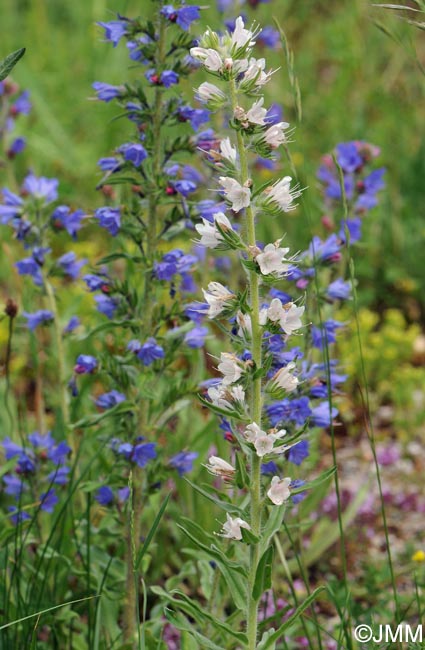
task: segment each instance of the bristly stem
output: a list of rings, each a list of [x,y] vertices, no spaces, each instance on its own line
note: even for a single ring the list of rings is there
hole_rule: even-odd
[[[151,181],[149,189],[147,222],[146,231],[146,257],[143,294],[143,314],[141,320],[140,335],[143,339],[151,335],[153,320],[152,316],[153,302],[151,275],[156,252],[158,234],[160,230],[158,222],[158,181],[162,171],[163,144],[161,131],[163,108],[163,87],[156,86],[152,110],[152,128]],[[124,607],[124,636],[126,643],[131,644],[135,649],[139,647],[138,637],[140,632],[139,609],[139,577],[135,563],[141,532],[141,523],[143,506],[144,475],[140,467],[134,466],[131,477],[132,485],[130,497],[127,530],[127,556],[126,601]],[[157,71],[161,70],[165,62],[166,50],[166,22],[159,12],[159,26],[157,46],[156,67]],[[148,408],[147,402],[141,401],[137,416],[136,425],[137,436],[145,436],[149,433]]]
[[[250,544],[250,555],[249,576],[247,588],[246,631],[248,639],[248,650],[255,650],[257,642],[258,624],[258,607],[259,599],[254,599],[252,595],[259,559],[259,544]],[[262,334],[259,320],[260,306],[259,277],[253,269],[248,276],[251,313],[252,334],[251,349],[255,371],[262,367]],[[259,536],[261,531],[261,464],[260,459],[255,451],[251,451],[250,484],[250,526],[254,535]],[[262,388],[261,377],[257,374],[252,381],[251,408],[252,420],[261,428],[262,404]],[[238,129],[237,134],[237,148],[240,164],[240,183],[244,185],[250,182],[250,178],[245,144],[242,133]],[[247,240],[250,247],[256,247],[255,213],[251,205],[246,208],[245,219],[245,227]],[[237,95],[236,82],[232,79],[230,83],[232,110],[233,114],[237,106]]]

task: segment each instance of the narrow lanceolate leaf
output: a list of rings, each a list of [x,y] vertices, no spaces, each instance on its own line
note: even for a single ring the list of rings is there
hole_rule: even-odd
[[[229,502],[220,499],[215,496],[189,480],[190,479],[185,478],[185,480],[193,489],[220,508],[230,514],[236,514],[242,517],[244,513],[240,508],[236,506]]]
[[[70,601],[48,608],[18,619],[0,626],[0,631],[7,628],[18,624],[22,622],[32,618],[39,617],[44,614],[51,612],[63,607],[74,604],[100,597],[97,595],[87,597]]]
[[[264,553],[261,558],[257,568],[255,580],[252,592],[252,596],[254,600],[258,600],[264,592],[270,588],[272,584],[272,567],[274,552],[274,547],[272,544]]]
[[[181,631],[188,632],[199,644],[199,648],[206,648],[209,650],[223,650],[222,646],[218,646],[209,639],[196,631],[186,618],[183,615],[174,613],[170,610],[166,609],[164,613],[167,619],[173,626]]]
[[[156,516],[152,526],[145,540],[143,545],[140,549],[137,555],[135,563],[135,569],[137,570],[140,565],[141,561],[146,553],[153,538],[168,504],[171,494],[170,492],[166,497],[161,506]]]
[[[25,48],[20,48],[19,50],[15,51],[7,56],[4,60],[0,62],[0,81],[3,81],[11,72],[15,66],[17,62],[21,59],[25,52]]]
[[[293,615],[288,618],[278,629],[266,638],[264,636],[256,650],[271,650],[275,647],[275,643],[282,637],[283,633],[297,621],[306,609],[310,606],[320,593],[324,591],[325,587],[322,586],[318,588],[313,592],[310,595],[296,610]]]

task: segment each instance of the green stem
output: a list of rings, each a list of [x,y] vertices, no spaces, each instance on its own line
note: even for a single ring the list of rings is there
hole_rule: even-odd
[[[162,126],[163,103],[162,99],[164,88],[156,86],[152,112],[152,125],[153,145],[151,154],[152,168],[152,181],[149,186],[148,209],[146,235],[146,263],[142,304],[143,308],[142,323],[139,336],[143,339],[151,335],[153,324],[152,312],[154,304],[154,297],[152,291],[152,283],[150,278],[156,253],[158,233],[158,190],[162,167],[163,143],[161,126]],[[135,465],[132,472],[131,506],[129,509],[126,546],[127,573],[126,580],[126,601],[124,607],[124,640],[135,649],[140,646],[137,639],[140,630],[139,611],[139,577],[134,562],[140,540],[143,505],[144,476],[143,471]],[[160,72],[165,62],[166,52],[166,21],[160,16],[156,68]],[[146,436],[149,432],[148,403],[139,400],[140,404],[136,426],[138,435]]]
[[[258,607],[259,599],[254,599],[252,595],[259,559],[259,544],[251,544],[250,551],[249,578],[247,588],[246,632],[248,639],[248,650],[255,650],[257,642],[258,626]],[[252,338],[251,349],[255,370],[262,367],[262,333],[259,320],[260,306],[259,277],[255,271],[250,271],[248,280],[251,311]],[[261,500],[261,462],[256,452],[252,451],[250,460],[251,464],[250,473],[250,523],[253,534],[259,536],[261,531],[261,517],[262,513]],[[251,406],[252,420],[261,428],[262,404],[262,388],[261,377],[255,377],[253,381],[251,399]],[[240,183],[244,185],[250,182],[250,178],[245,144],[241,131],[237,131],[237,147],[240,163]],[[245,225],[247,240],[250,247],[256,247],[255,213],[251,205],[246,208]],[[238,104],[236,82],[231,79],[230,90],[232,112],[234,112]]]
[[[69,435],[69,427],[70,419],[67,384],[67,378],[65,358],[62,335],[60,325],[56,299],[53,287],[47,278],[44,279],[45,286],[50,310],[53,315],[53,329],[54,333],[57,357],[57,368],[58,372],[60,404],[64,429],[67,435],[68,441],[75,457],[76,451],[75,442],[72,436]]]

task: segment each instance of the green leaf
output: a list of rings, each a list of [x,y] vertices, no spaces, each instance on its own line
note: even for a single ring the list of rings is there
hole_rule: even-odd
[[[257,535],[253,534],[251,530],[245,528],[241,528],[242,541],[249,545],[254,544],[254,545],[259,543],[260,539]]]
[[[310,489],[313,489],[330,479],[334,475],[336,471],[336,467],[334,465],[333,467],[319,475],[320,476],[310,482],[305,483],[304,485],[299,487],[300,488],[291,489],[291,495],[295,495]]]
[[[0,62],[0,81],[3,81],[10,73],[15,66],[18,61],[22,58],[25,53],[26,49],[25,48],[21,48],[15,51],[7,56],[5,59]]]
[[[231,410],[223,409],[214,405],[213,403],[207,400],[200,395],[198,395],[198,398],[201,403],[210,410],[217,414],[226,416],[226,417],[235,419],[240,420],[246,420],[246,418],[242,417],[240,413],[235,410]]]
[[[241,453],[237,452],[236,455],[236,459],[235,466],[236,468],[235,481],[238,488],[242,489],[249,486],[249,476],[246,467],[246,462],[245,458]]]
[[[143,545],[140,549],[137,555],[135,563],[135,570],[137,570],[140,565],[141,561],[146,553],[158,527],[164,513],[167,507],[171,495],[171,491],[166,497],[163,502],[158,512],[146,538]]]
[[[216,497],[192,482],[185,477],[184,479],[193,489],[220,508],[226,512],[230,514],[236,514],[242,518],[244,514],[243,511],[238,507],[229,502],[221,500]]]
[[[265,591],[271,587],[272,581],[272,566],[274,554],[274,547],[272,544],[263,554],[258,564],[252,592],[252,596],[254,600],[258,600]]]
[[[293,615],[288,618],[277,630],[268,636],[268,638],[263,638],[257,648],[257,650],[272,650],[275,644],[281,637],[286,630],[294,624],[303,613],[312,603],[317,597],[319,593],[323,592],[326,588],[323,586],[318,588],[308,596],[304,602],[296,610]]]
[[[32,618],[41,616],[42,615],[66,606],[78,603],[96,598],[99,598],[99,595],[95,595],[87,597],[70,601],[48,608],[29,615],[11,622],[5,624],[0,627],[0,631],[7,628]]]
[[[200,644],[200,648],[206,648],[210,650],[223,650],[222,647],[215,644],[206,637],[196,631],[186,618],[180,614],[176,614],[170,610],[165,609],[164,613],[168,621],[175,627],[181,631],[187,632]]]

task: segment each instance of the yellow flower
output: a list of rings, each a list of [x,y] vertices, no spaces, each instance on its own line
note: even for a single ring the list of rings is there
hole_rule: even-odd
[[[425,562],[425,552],[422,550],[417,550],[412,556],[412,561],[420,563],[423,562]]]

